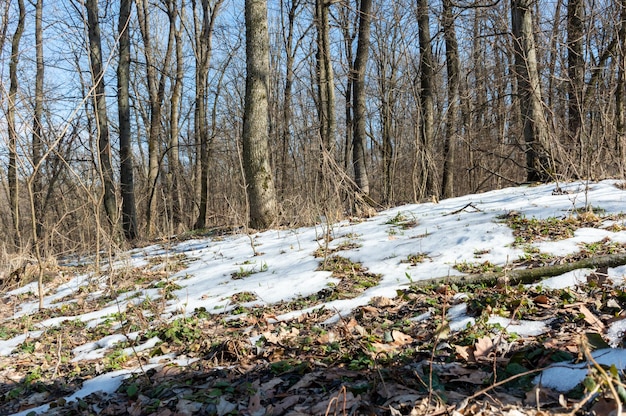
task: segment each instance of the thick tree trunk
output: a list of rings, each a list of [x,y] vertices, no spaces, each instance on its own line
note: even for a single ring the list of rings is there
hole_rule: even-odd
[[[120,0],[120,12],[118,24],[119,48],[119,60],[117,72],[117,80],[118,90],[117,94],[118,104],[119,137],[120,155],[120,182],[122,202],[122,227],[126,239],[130,241],[138,238],[135,197],[131,134],[129,86],[130,78],[130,17],[132,0]]]
[[[548,143],[548,128],[544,112],[534,36],[532,14],[531,10],[532,0],[511,0],[512,31],[515,54],[515,66],[523,129],[523,134],[526,147],[526,159],[527,181],[532,182],[545,182],[551,179],[552,172],[550,159],[546,147]]]
[[[278,214],[276,195],[269,159],[269,128],[268,124],[269,74],[269,39],[267,21],[267,0],[245,0],[246,41],[246,86],[243,128],[243,159],[249,205],[249,225],[256,229],[266,229],[276,222]]]
[[[422,197],[432,197],[437,199],[439,195],[439,191],[437,187],[437,172],[434,161],[434,124],[435,120],[434,107],[434,92],[435,72],[430,30],[428,0],[418,0],[418,30],[420,53],[420,96],[421,118],[419,160],[421,161],[422,179]]]
[[[443,0],[442,7],[443,30],[445,42],[446,66],[447,71],[448,95],[448,105],[446,115],[446,136],[444,139],[444,160],[442,176],[442,186],[441,193],[443,198],[449,198],[454,196],[454,178],[456,143],[458,139],[457,113],[459,106],[460,63],[459,58],[458,45],[455,28],[455,21],[453,11],[453,5],[451,0]]]
[[[371,20],[372,0],[361,0],[359,15],[359,21],[358,42],[353,71],[354,75],[353,88],[353,126],[354,126],[352,143],[353,151],[353,162],[355,181],[357,188],[356,192],[366,196],[370,193],[366,162],[366,91],[365,84],[366,68],[369,55]],[[356,202],[360,198],[355,198]]]
[[[117,211],[111,156],[110,140],[104,81],[103,64],[101,46],[101,39],[99,23],[99,17],[98,0],[86,0],[85,5],[87,10],[89,46],[90,53],[91,71],[93,85],[93,97],[94,107],[96,114],[96,126],[97,130],[100,171],[103,183],[103,201],[106,214],[112,231],[116,223]]]
[[[13,227],[15,247],[20,248],[21,244],[20,210],[19,203],[19,182],[17,173],[18,153],[18,137],[16,127],[16,105],[18,86],[17,67],[19,60],[19,47],[25,24],[26,11],[23,0],[18,0],[19,13],[18,20],[13,37],[12,42],[11,54],[9,67],[10,81],[7,115],[7,120],[9,144],[9,161],[7,174],[8,178],[10,205]]]
[[[566,145],[574,157],[573,163],[578,164],[581,169],[584,169],[583,157],[584,153],[583,145],[582,118],[583,90],[585,85],[584,74],[583,39],[583,0],[568,0],[567,7],[567,41],[568,79],[568,138],[569,142]]]

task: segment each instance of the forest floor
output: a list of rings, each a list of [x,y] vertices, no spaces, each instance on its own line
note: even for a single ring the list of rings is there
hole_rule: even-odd
[[[342,226],[315,227],[278,235],[194,235],[136,250],[96,272],[90,260],[50,262],[45,268],[45,307],[40,311],[33,283],[6,281],[0,304],[0,414],[99,415],[587,415],[617,414],[626,395],[623,384],[626,353],[621,349],[626,310],[626,267],[581,270],[531,285],[489,284],[428,284],[424,279],[441,276],[441,266],[447,263],[449,275],[474,274],[567,263],[587,258],[626,253],[626,218],[619,209],[626,200],[626,193],[614,182],[602,182],[583,189],[572,183],[569,193],[555,193],[555,185],[495,192],[424,206],[408,206],[379,214],[375,220],[344,222]],[[593,211],[566,208],[582,191],[594,207]]]

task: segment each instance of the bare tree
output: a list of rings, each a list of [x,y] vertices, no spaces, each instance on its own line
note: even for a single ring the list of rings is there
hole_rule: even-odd
[[[246,86],[243,128],[243,159],[249,203],[249,221],[252,228],[262,229],[270,227],[277,219],[278,211],[275,188],[269,161],[268,91],[269,59],[269,39],[267,21],[267,0],[245,0],[246,41]]]
[[[170,183],[171,191],[169,195],[171,200],[171,215],[173,223],[173,229],[177,230],[182,222],[182,206],[180,186],[181,168],[179,143],[180,125],[179,127],[180,111],[183,92],[184,65],[182,27],[182,8],[179,8],[177,0],[165,0],[170,24],[175,28],[177,20],[179,24],[174,33],[175,41],[175,67],[174,84],[172,88],[172,93],[170,109],[170,135],[167,155],[170,179]]]
[[[619,165],[621,175],[623,179],[625,173],[624,168],[624,161],[626,157],[626,73],[626,0],[620,0],[619,4],[620,8],[620,22],[618,30],[619,45],[618,66],[618,75],[615,93],[615,115],[617,136],[616,143],[620,162]]]
[[[43,10],[43,0],[37,0],[35,6],[35,39],[36,61],[35,90],[35,103],[33,115],[33,119],[32,142],[31,146],[33,171],[32,186],[33,205],[35,210],[34,215],[36,222],[34,229],[38,237],[42,235],[44,210],[43,201],[42,165],[43,141],[43,115],[44,93],[44,69],[42,16]]]
[[[315,22],[317,30],[317,50],[316,59],[318,83],[318,114],[320,121],[320,129],[321,145],[325,151],[332,153],[336,138],[335,93],[334,75],[331,57],[331,49],[329,23],[329,11],[330,3],[325,0],[315,0]]]
[[[108,221],[112,230],[115,225],[117,216],[117,206],[116,202],[114,180],[111,158],[110,136],[105,92],[103,62],[101,44],[98,0],[86,0],[85,5],[87,12],[87,17],[91,74],[93,86],[93,102],[96,120],[98,150],[101,176],[103,183],[103,202]]]
[[[118,89],[117,93],[118,105],[120,160],[120,179],[122,203],[122,229],[127,240],[135,240],[138,236],[134,184],[131,132],[129,85],[130,79],[130,24],[132,0],[120,0],[120,11],[118,23],[119,49],[119,59],[117,71],[117,83]]]
[[[437,172],[434,162],[434,134],[435,112],[434,105],[435,63],[432,51],[428,0],[418,0],[417,7],[417,15],[419,35],[420,59],[419,71],[420,89],[420,104],[421,116],[419,157],[421,170],[421,176],[420,191],[421,197],[433,197],[438,198],[439,192],[436,185],[436,178]]]
[[[208,183],[209,173],[210,139],[207,117],[207,86],[212,50],[212,38],[216,19],[223,0],[200,0],[201,12],[199,17],[195,0],[192,3],[194,18],[195,51],[196,56],[195,103],[194,126],[196,142],[199,146],[199,155],[197,159],[200,161],[199,196],[200,201],[198,216],[194,228],[204,228],[206,224],[207,210],[209,192]]]
[[[4,6],[4,10],[3,8],[2,13],[0,27],[0,57],[4,50],[4,46],[6,39],[9,23],[8,25],[9,19],[10,1],[5,1]]]
[[[20,219],[19,198],[19,180],[17,172],[18,156],[18,135],[16,127],[16,105],[18,86],[17,68],[19,60],[20,46],[21,38],[24,30],[26,14],[25,6],[23,0],[18,0],[19,13],[18,20],[12,40],[10,63],[9,67],[10,79],[10,83],[8,100],[7,119],[9,143],[9,155],[8,176],[10,200],[11,213],[14,229],[14,239],[15,245],[19,248],[21,244]]]
[[[455,161],[456,143],[458,139],[457,113],[459,108],[460,70],[460,63],[453,8],[453,4],[451,0],[442,0],[442,16],[443,32],[445,43],[446,66],[447,72],[447,96],[448,104],[446,114],[446,130],[443,145],[443,151],[444,159],[443,166],[441,194],[443,198],[451,198],[454,194],[454,181]]]
[[[155,217],[157,213],[156,195],[160,170],[160,162],[161,158],[160,151],[161,119],[162,110],[165,93],[167,70],[169,68],[172,57],[172,51],[174,43],[174,28],[170,25],[168,33],[167,47],[164,53],[164,60],[160,75],[157,71],[158,67],[152,44],[153,40],[151,29],[150,7],[147,0],[137,0],[137,6],[139,25],[144,47],[144,56],[146,63],[146,79],[148,87],[150,118],[148,133],[148,200],[146,214],[146,232],[148,236],[152,235],[155,229]]]
[[[369,55],[370,39],[372,0],[361,0],[359,12],[359,21],[358,42],[353,71],[353,96],[354,128],[352,141],[353,153],[353,162],[355,182],[357,187],[357,193],[367,196],[370,191],[369,183],[366,164],[366,142],[367,138],[366,133],[366,90],[365,85],[366,69]],[[354,208],[358,211],[359,209],[356,205]],[[357,203],[358,199],[357,197],[354,202]]]
[[[582,141],[582,116],[583,94],[585,85],[584,72],[583,42],[584,38],[583,31],[583,0],[567,0],[567,51],[568,73],[568,127],[569,129],[567,146],[571,149],[577,149],[578,157],[574,158],[575,163],[582,163],[581,159],[583,150]]]
[[[532,182],[538,181],[543,182],[549,180],[551,175],[550,162],[547,152],[548,137],[547,124],[544,113],[542,96],[538,70],[538,65],[533,27],[532,8],[532,0],[511,0],[512,31],[515,54],[515,66],[523,129],[523,136],[525,142],[527,181]]]

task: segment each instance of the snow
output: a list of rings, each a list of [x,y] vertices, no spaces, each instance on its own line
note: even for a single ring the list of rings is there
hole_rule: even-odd
[[[359,306],[367,304],[375,296],[396,297],[396,291],[415,281],[462,274],[453,267],[462,262],[481,263],[487,261],[504,267],[524,253],[521,249],[512,247],[513,231],[497,217],[515,211],[528,218],[563,218],[588,205],[600,208],[607,213],[620,213],[626,206],[626,193],[615,186],[616,180],[594,183],[557,184],[569,194],[553,194],[556,184],[509,188],[444,200],[439,203],[414,204],[393,208],[361,222],[320,223],[315,226],[286,230],[271,230],[250,235],[238,234],[216,238],[203,238],[136,249],[115,258],[110,267],[149,266],[151,257],[184,254],[187,258],[186,268],[169,277],[169,281],[180,287],[167,302],[163,321],[191,315],[199,307],[208,312],[226,314],[236,306],[230,297],[241,292],[252,292],[257,298],[243,306],[271,304],[313,294],[338,282],[329,272],[317,270],[322,259],[313,256],[317,249],[351,243],[353,248],[339,252],[354,262],[361,262],[370,272],[382,274],[381,282],[353,299],[335,300],[324,305],[325,309],[336,311],[335,316],[327,321],[329,325]],[[144,289],[137,292],[126,293],[100,310],[76,316],[56,317],[38,324],[40,329],[57,326],[67,320],[80,320],[92,328],[114,314],[123,313],[128,306],[161,296],[157,289]],[[562,255],[578,252],[581,243],[595,242],[607,238],[617,242],[626,242],[626,231],[610,231],[608,221],[604,229],[578,229],[572,238],[533,244],[543,252]],[[543,385],[565,390],[587,373],[585,363],[579,366],[554,366],[537,378]],[[44,301],[45,308],[57,307],[91,282],[92,275],[80,275],[54,289],[48,289]],[[127,340],[125,335],[107,337],[75,348],[73,360],[100,359],[118,343]],[[492,317],[489,321],[523,337],[538,335],[548,330],[548,323]],[[104,374],[86,382],[73,398],[83,397],[93,391],[113,391],[122,379],[131,373],[127,371]],[[460,330],[474,323],[461,298],[446,311],[451,330]],[[571,287],[584,280],[588,270],[578,270],[537,283],[539,287],[562,288]],[[0,342],[0,354],[8,355],[27,338],[35,338],[42,333],[37,330]],[[597,360],[607,360],[619,366],[626,361],[626,353],[618,348],[598,353]],[[617,345],[626,327],[625,321],[617,321],[607,330],[613,345]],[[14,313],[13,319],[37,312],[37,302],[23,303]],[[184,357],[163,356],[154,358],[151,365],[162,365],[169,362],[188,363]],[[626,266],[608,270],[611,279],[620,284],[626,274]],[[7,298],[36,292],[36,286],[30,285],[5,294]],[[414,267],[401,261],[419,253],[427,258]],[[288,320],[308,312],[303,310],[280,315],[277,319]],[[400,219],[417,222],[413,227],[403,228],[395,224]],[[138,348],[150,348],[160,342],[154,337]],[[237,272],[253,272],[244,278],[232,278]],[[429,312],[413,319],[418,320],[434,319]],[[577,377],[558,373],[567,370]],[[43,412],[43,407],[29,411]],[[329,233],[331,241],[324,239]]]

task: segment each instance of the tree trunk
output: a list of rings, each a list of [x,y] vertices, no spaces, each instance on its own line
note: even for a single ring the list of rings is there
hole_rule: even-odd
[[[212,51],[212,37],[216,17],[223,0],[219,0],[211,5],[208,0],[201,0],[202,13],[201,24],[198,18],[195,3],[193,1],[196,65],[196,92],[195,125],[196,138],[200,146],[200,194],[199,213],[194,228],[198,229],[206,227],[209,191],[208,185],[209,171],[210,147],[209,129],[207,119],[207,90],[208,76]]]
[[[583,160],[584,151],[583,147],[582,119],[583,89],[585,85],[584,74],[583,39],[583,0],[568,0],[567,7],[567,35],[568,85],[568,141],[566,145],[574,157],[573,163],[578,165],[582,170],[586,166]]]
[[[296,0],[292,0],[289,7],[287,24],[283,23],[283,33],[287,32],[285,38],[285,51],[286,55],[285,70],[285,84],[283,94],[282,120],[280,160],[281,170],[281,176],[279,190],[280,190],[281,198],[285,196],[286,192],[292,184],[288,184],[287,173],[288,175],[287,163],[289,146],[291,141],[292,107],[292,103],[294,76],[294,66],[296,50],[294,48],[294,27],[297,9],[299,6],[300,2]],[[281,0],[281,10],[283,1]]]
[[[518,94],[520,100],[521,120],[523,128],[523,136],[525,142],[527,181],[532,182],[545,182],[550,180],[552,173],[549,156],[547,152],[548,137],[547,124],[544,113],[533,29],[533,22],[531,8],[532,0],[511,0],[512,31],[515,55],[515,64]]]
[[[278,212],[275,189],[269,159],[269,127],[268,122],[269,76],[269,43],[267,9],[267,0],[245,0],[246,41],[246,85],[243,127],[243,159],[249,205],[249,226],[256,229],[265,229],[276,223]]]
[[[33,176],[32,181],[32,189],[33,205],[35,210],[34,215],[36,222],[33,229],[36,234],[35,239],[41,237],[43,229],[43,217],[44,213],[43,198],[42,164],[43,144],[43,128],[44,74],[43,39],[42,17],[43,5],[43,0],[37,0],[35,7],[35,39],[36,61],[35,90],[35,100],[31,149],[32,153]]]
[[[319,107],[318,111],[320,124],[320,133],[322,149],[331,153],[335,145],[336,128],[335,105],[334,76],[331,58],[329,26],[329,10],[330,4],[324,0],[316,0],[316,13],[315,18],[317,30],[317,49],[318,93]]]
[[[619,170],[623,179],[626,172],[625,164],[626,160],[626,77],[625,73],[626,69],[626,0],[620,0],[620,23],[618,33],[619,43],[618,68],[618,76],[615,94],[615,108],[616,130],[617,134],[616,145],[619,157]]]
[[[20,219],[19,196],[19,182],[17,173],[18,153],[18,135],[17,135],[15,115],[18,85],[17,67],[19,60],[19,48],[22,35],[24,30],[26,13],[24,2],[23,0],[18,0],[19,14],[17,25],[13,36],[9,68],[10,80],[7,115],[7,120],[9,144],[9,155],[8,174],[10,206],[12,219],[14,230],[14,242],[18,250],[21,246],[21,234]]]
[[[139,26],[144,46],[144,55],[146,63],[146,73],[149,96],[150,122],[148,133],[148,200],[146,214],[147,229],[146,234],[151,237],[155,230],[155,216],[157,212],[157,183],[160,171],[160,145],[161,123],[161,113],[165,92],[166,72],[170,65],[174,41],[173,28],[169,27],[167,48],[160,78],[157,74],[157,64],[152,48],[152,38],[149,13],[151,9],[147,0],[137,0],[137,7],[139,22]]]
[[[9,18],[10,2],[5,0],[4,5],[4,9],[2,10],[2,14],[0,28],[0,58],[4,49],[4,45],[6,40],[9,23]]]
[[[132,0],[120,0],[120,11],[118,25],[119,47],[119,60],[117,72],[117,87],[119,134],[120,158],[120,182],[122,202],[122,227],[126,239],[130,241],[136,239],[138,235],[134,186],[134,179],[131,134],[129,86],[130,78],[130,17]]]
[[[167,155],[168,159],[168,163],[171,180],[171,190],[169,194],[171,201],[171,217],[173,229],[177,233],[179,228],[182,223],[182,202],[180,188],[180,160],[179,137],[180,108],[182,99],[184,70],[183,42],[182,35],[182,16],[181,12],[178,8],[176,0],[167,0],[168,15],[170,20],[170,24],[175,26],[178,19],[180,27],[177,27],[174,34],[175,38],[175,51],[176,69],[174,83],[172,91],[170,114],[170,136]]]
[[[93,87],[93,97],[94,109],[96,113],[96,125],[97,131],[100,172],[103,183],[103,203],[110,227],[111,232],[116,224],[117,209],[111,159],[111,152],[107,110],[106,103],[100,29],[99,24],[99,17],[98,0],[86,0],[85,5],[87,10],[88,24],[89,49],[90,53],[91,72]]]
[[[458,139],[457,115],[459,104],[460,65],[458,47],[455,28],[455,21],[453,11],[453,5],[451,0],[443,0],[442,5],[443,9],[442,16],[443,31],[445,42],[446,65],[448,89],[448,105],[446,115],[446,134],[443,145],[444,160],[442,176],[442,186],[441,193],[443,198],[449,198],[454,196],[454,178],[456,143]]]
[[[353,118],[354,125],[352,145],[353,149],[353,162],[355,181],[357,188],[357,192],[364,196],[368,196],[370,191],[366,163],[366,95],[365,80],[367,63],[369,54],[371,18],[372,0],[361,0],[359,12],[359,21],[358,42],[353,71],[354,76],[353,87]],[[359,200],[358,196],[355,201]]]
[[[428,0],[418,0],[418,30],[420,54],[420,93],[421,115],[420,143],[421,145],[420,154],[422,174],[422,197],[429,197],[438,198],[439,194],[436,184],[437,183],[436,176],[437,172],[434,162],[434,123],[435,119],[434,108],[434,79],[435,75],[430,30]]]

